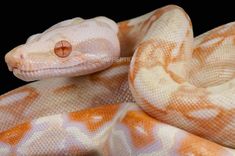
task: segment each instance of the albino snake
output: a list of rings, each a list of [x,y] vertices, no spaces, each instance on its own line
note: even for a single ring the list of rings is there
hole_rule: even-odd
[[[183,10],[177,6],[170,5],[156,10],[145,15],[126,21],[117,24],[108,18],[101,17],[85,20],[80,18],[76,18],[58,23],[41,34],[37,34],[30,37],[25,44],[15,48],[6,55],[5,59],[8,66],[18,78],[28,81],[41,79],[0,96],[0,155],[86,155],[125,156],[129,155],[148,156],[166,156],[170,155],[199,156],[203,155],[210,156],[230,156],[235,155],[235,38],[235,23],[231,23],[218,27],[193,39],[192,25],[189,17]]]

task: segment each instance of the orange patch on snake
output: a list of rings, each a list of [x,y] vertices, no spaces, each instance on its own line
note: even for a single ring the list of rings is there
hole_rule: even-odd
[[[214,37],[218,37],[227,38],[231,36],[235,36],[235,24],[231,24],[233,25],[229,25],[231,26],[229,27],[225,25],[223,25],[219,27],[212,30],[210,34],[205,37],[205,40],[210,40],[214,38]]]
[[[106,106],[105,106],[94,108],[83,110],[82,111],[69,113],[69,118],[73,121],[84,122],[87,128],[92,132],[94,132],[101,127],[106,123],[113,119],[114,116],[118,110],[119,106],[120,105],[108,105]]]
[[[31,105],[32,105],[34,101],[38,98],[39,94],[40,93],[37,93],[35,89],[27,86],[24,86],[9,92],[1,96],[0,95],[0,100],[2,103],[5,99],[6,101],[6,104],[4,104],[4,103],[0,105],[0,111],[7,112],[15,116],[15,121],[12,123],[6,123],[10,126],[16,126],[11,124],[16,124],[18,120],[22,120],[22,123],[25,119],[25,116],[22,115],[25,110]],[[14,99],[10,97],[13,96],[14,96],[22,94],[23,92],[25,95],[16,100],[12,101],[10,102],[12,103],[7,103],[7,101],[6,99],[9,98]],[[29,120],[29,118],[26,119]],[[17,110],[16,108],[17,106]],[[9,126],[8,128],[10,128]],[[4,130],[3,128],[2,130]]]
[[[22,124],[6,131],[1,133],[0,134],[0,142],[9,143],[7,144],[13,145],[17,145],[27,132],[29,129],[30,131],[31,125],[29,123],[25,123],[23,124]]]
[[[182,115],[196,124],[197,124],[197,127],[195,127],[192,133],[205,137],[215,135],[219,133],[226,125],[230,123],[232,116],[233,112],[231,110],[227,110],[221,107],[215,105],[209,101],[208,101],[207,97],[209,93],[205,91],[207,90],[196,88],[192,89],[192,88],[181,87],[179,90],[172,94],[172,96],[168,105],[167,110],[176,111],[182,113]],[[201,118],[203,116],[198,116],[191,114],[196,112],[205,111],[203,110],[213,112],[216,114],[207,117]],[[199,128],[205,129],[207,131],[203,131],[203,134],[199,134]],[[191,97],[191,100],[187,100],[186,102],[184,97]],[[217,123],[215,124],[210,124],[212,123]]]
[[[182,141],[180,146],[179,153],[181,155],[185,155],[202,156],[221,156],[226,154],[226,152],[223,148],[223,147],[217,144],[201,138],[190,134],[188,134],[188,136]]]
[[[78,87],[74,84],[69,84],[58,88],[54,90],[54,93],[62,93],[72,89],[76,89]]]
[[[168,6],[158,9],[151,14],[147,19],[140,21],[140,22],[133,25],[130,24],[129,21],[125,21],[118,23],[119,27],[119,31],[118,35],[121,47],[121,56],[131,56],[131,54],[133,54],[135,47],[139,44],[140,38],[141,40],[148,31],[153,23],[160,17],[169,10],[179,9],[183,10],[179,7],[174,5],[168,5]]]
[[[137,148],[142,148],[154,142],[155,141],[153,131],[154,126],[156,125],[156,121],[144,113],[142,112],[133,111],[129,111],[122,120],[121,123],[125,124],[125,126],[127,126],[131,134],[131,138],[134,146]]]
[[[186,80],[182,77],[169,70],[165,69],[166,73],[168,73],[168,74],[172,79],[173,80],[178,83],[180,84],[185,82]]]
[[[140,45],[137,50],[135,56],[135,60],[133,65],[133,69],[131,70],[129,75],[130,81],[133,85],[136,75],[140,69],[141,68],[152,68],[158,65],[162,66],[166,73],[175,81],[179,83],[181,83],[185,81],[182,77],[169,70],[168,69],[168,65],[172,62],[181,61],[183,58],[183,52],[181,52],[176,56],[172,56],[172,52],[175,47],[176,47],[176,43],[175,43],[168,41],[159,40],[155,39],[157,40],[149,40],[140,44]],[[163,52],[161,51],[165,52],[163,54],[163,62],[160,60],[158,51],[159,52]],[[145,50],[146,48],[150,48],[150,50]],[[141,56],[144,55],[145,55],[145,57]],[[146,54],[141,54],[144,53]]]
[[[192,56],[198,60],[199,61],[201,62],[199,63],[205,64],[206,60],[209,55],[211,55],[216,48],[217,50],[219,46],[223,43],[224,39],[222,38],[220,39],[216,42],[212,44],[209,45],[211,46],[202,47],[204,46],[198,45],[194,50]],[[203,41],[201,44],[205,43],[206,42],[208,41]]]
[[[81,150],[79,146],[71,145],[68,149],[68,153],[70,154],[74,154],[74,155],[79,153],[80,154],[84,154],[88,151],[82,149]]]
[[[134,26],[129,26],[129,21],[124,21],[119,23],[118,22],[119,29],[118,36],[120,44],[121,50],[121,57],[126,56],[131,56],[133,52],[134,48],[135,45],[138,38],[136,35],[132,35],[130,33],[132,29],[133,31]],[[126,35],[126,34],[130,34],[130,35]]]
[[[154,112],[154,119],[155,118],[157,119],[162,116],[166,116],[167,114],[167,110],[160,109],[158,108],[153,104],[148,101],[144,98],[140,99],[142,100],[142,105],[148,113],[150,113],[150,115],[153,115],[151,112]]]
[[[153,23],[157,20],[165,13],[169,12],[170,10],[179,9],[183,11],[184,13],[183,9],[175,5],[168,5],[168,6],[160,8],[155,11],[154,12],[149,18],[146,19],[148,20],[142,21],[144,22],[140,24],[142,24],[141,29],[142,30],[145,28],[143,27],[147,27],[146,30],[149,30]],[[184,14],[188,17],[186,13]]]
[[[203,40],[195,49],[193,53],[193,57],[194,57],[200,61],[201,63],[205,63],[206,58],[216,49],[222,44],[225,39],[230,37],[231,36],[235,36],[235,26],[234,24],[228,28],[223,26],[221,26],[211,31],[210,32]],[[218,41],[214,43],[209,45],[210,46],[203,47],[200,45],[206,44],[204,43],[217,39],[218,39]],[[224,30],[225,29],[227,30]]]
[[[171,61],[172,62],[177,62],[184,61],[190,58],[186,58],[189,57],[184,54],[188,53],[188,49],[185,47],[187,42],[187,40],[191,40],[192,37],[193,39],[193,34],[191,26],[190,25],[186,32],[184,39],[180,46],[177,56],[173,57]]]
[[[1,109],[5,108],[9,106],[14,107],[13,105],[17,105],[18,108],[22,102],[22,104],[29,103],[31,103],[37,98],[39,94],[34,90],[36,89],[26,86],[25,87],[21,87],[7,93],[1,96],[0,95],[0,100],[3,101],[4,101],[4,99],[8,98],[8,97],[16,95],[22,93],[26,93],[27,95],[15,101],[11,101],[13,102],[9,104],[2,104],[0,105],[0,109]]]
[[[131,57],[122,57],[120,58],[119,58],[116,60],[115,61],[110,67],[111,68],[106,69],[108,70],[115,67],[128,66],[129,66],[131,61]]]

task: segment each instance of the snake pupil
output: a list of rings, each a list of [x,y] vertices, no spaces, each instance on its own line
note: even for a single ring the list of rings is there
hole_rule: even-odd
[[[64,58],[70,55],[70,54],[72,50],[72,46],[68,41],[64,40],[57,42],[55,45],[54,49],[54,53],[59,57]]]

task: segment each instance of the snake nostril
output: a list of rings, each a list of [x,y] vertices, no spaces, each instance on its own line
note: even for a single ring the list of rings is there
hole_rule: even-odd
[[[24,59],[24,55],[22,54],[20,54],[20,59]]]
[[[7,64],[10,71],[13,71],[11,70],[16,69],[20,67],[24,58],[24,55],[22,54],[18,54],[9,52],[5,57],[5,61]]]

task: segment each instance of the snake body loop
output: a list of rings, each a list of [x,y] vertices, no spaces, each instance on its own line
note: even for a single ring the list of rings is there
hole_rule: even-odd
[[[162,156],[175,155],[235,156],[235,80],[234,76],[235,70],[235,22],[223,25],[194,38],[191,20],[183,9],[177,6],[170,5],[161,8],[139,17],[118,23],[104,17],[98,17],[86,20],[80,18],[76,18],[58,23],[42,33],[31,36],[25,44],[17,47],[8,53],[5,58],[9,68],[18,77],[26,81],[44,79],[18,88],[0,96],[0,155],[59,155],[64,154],[73,155],[136,156],[158,155]]]

